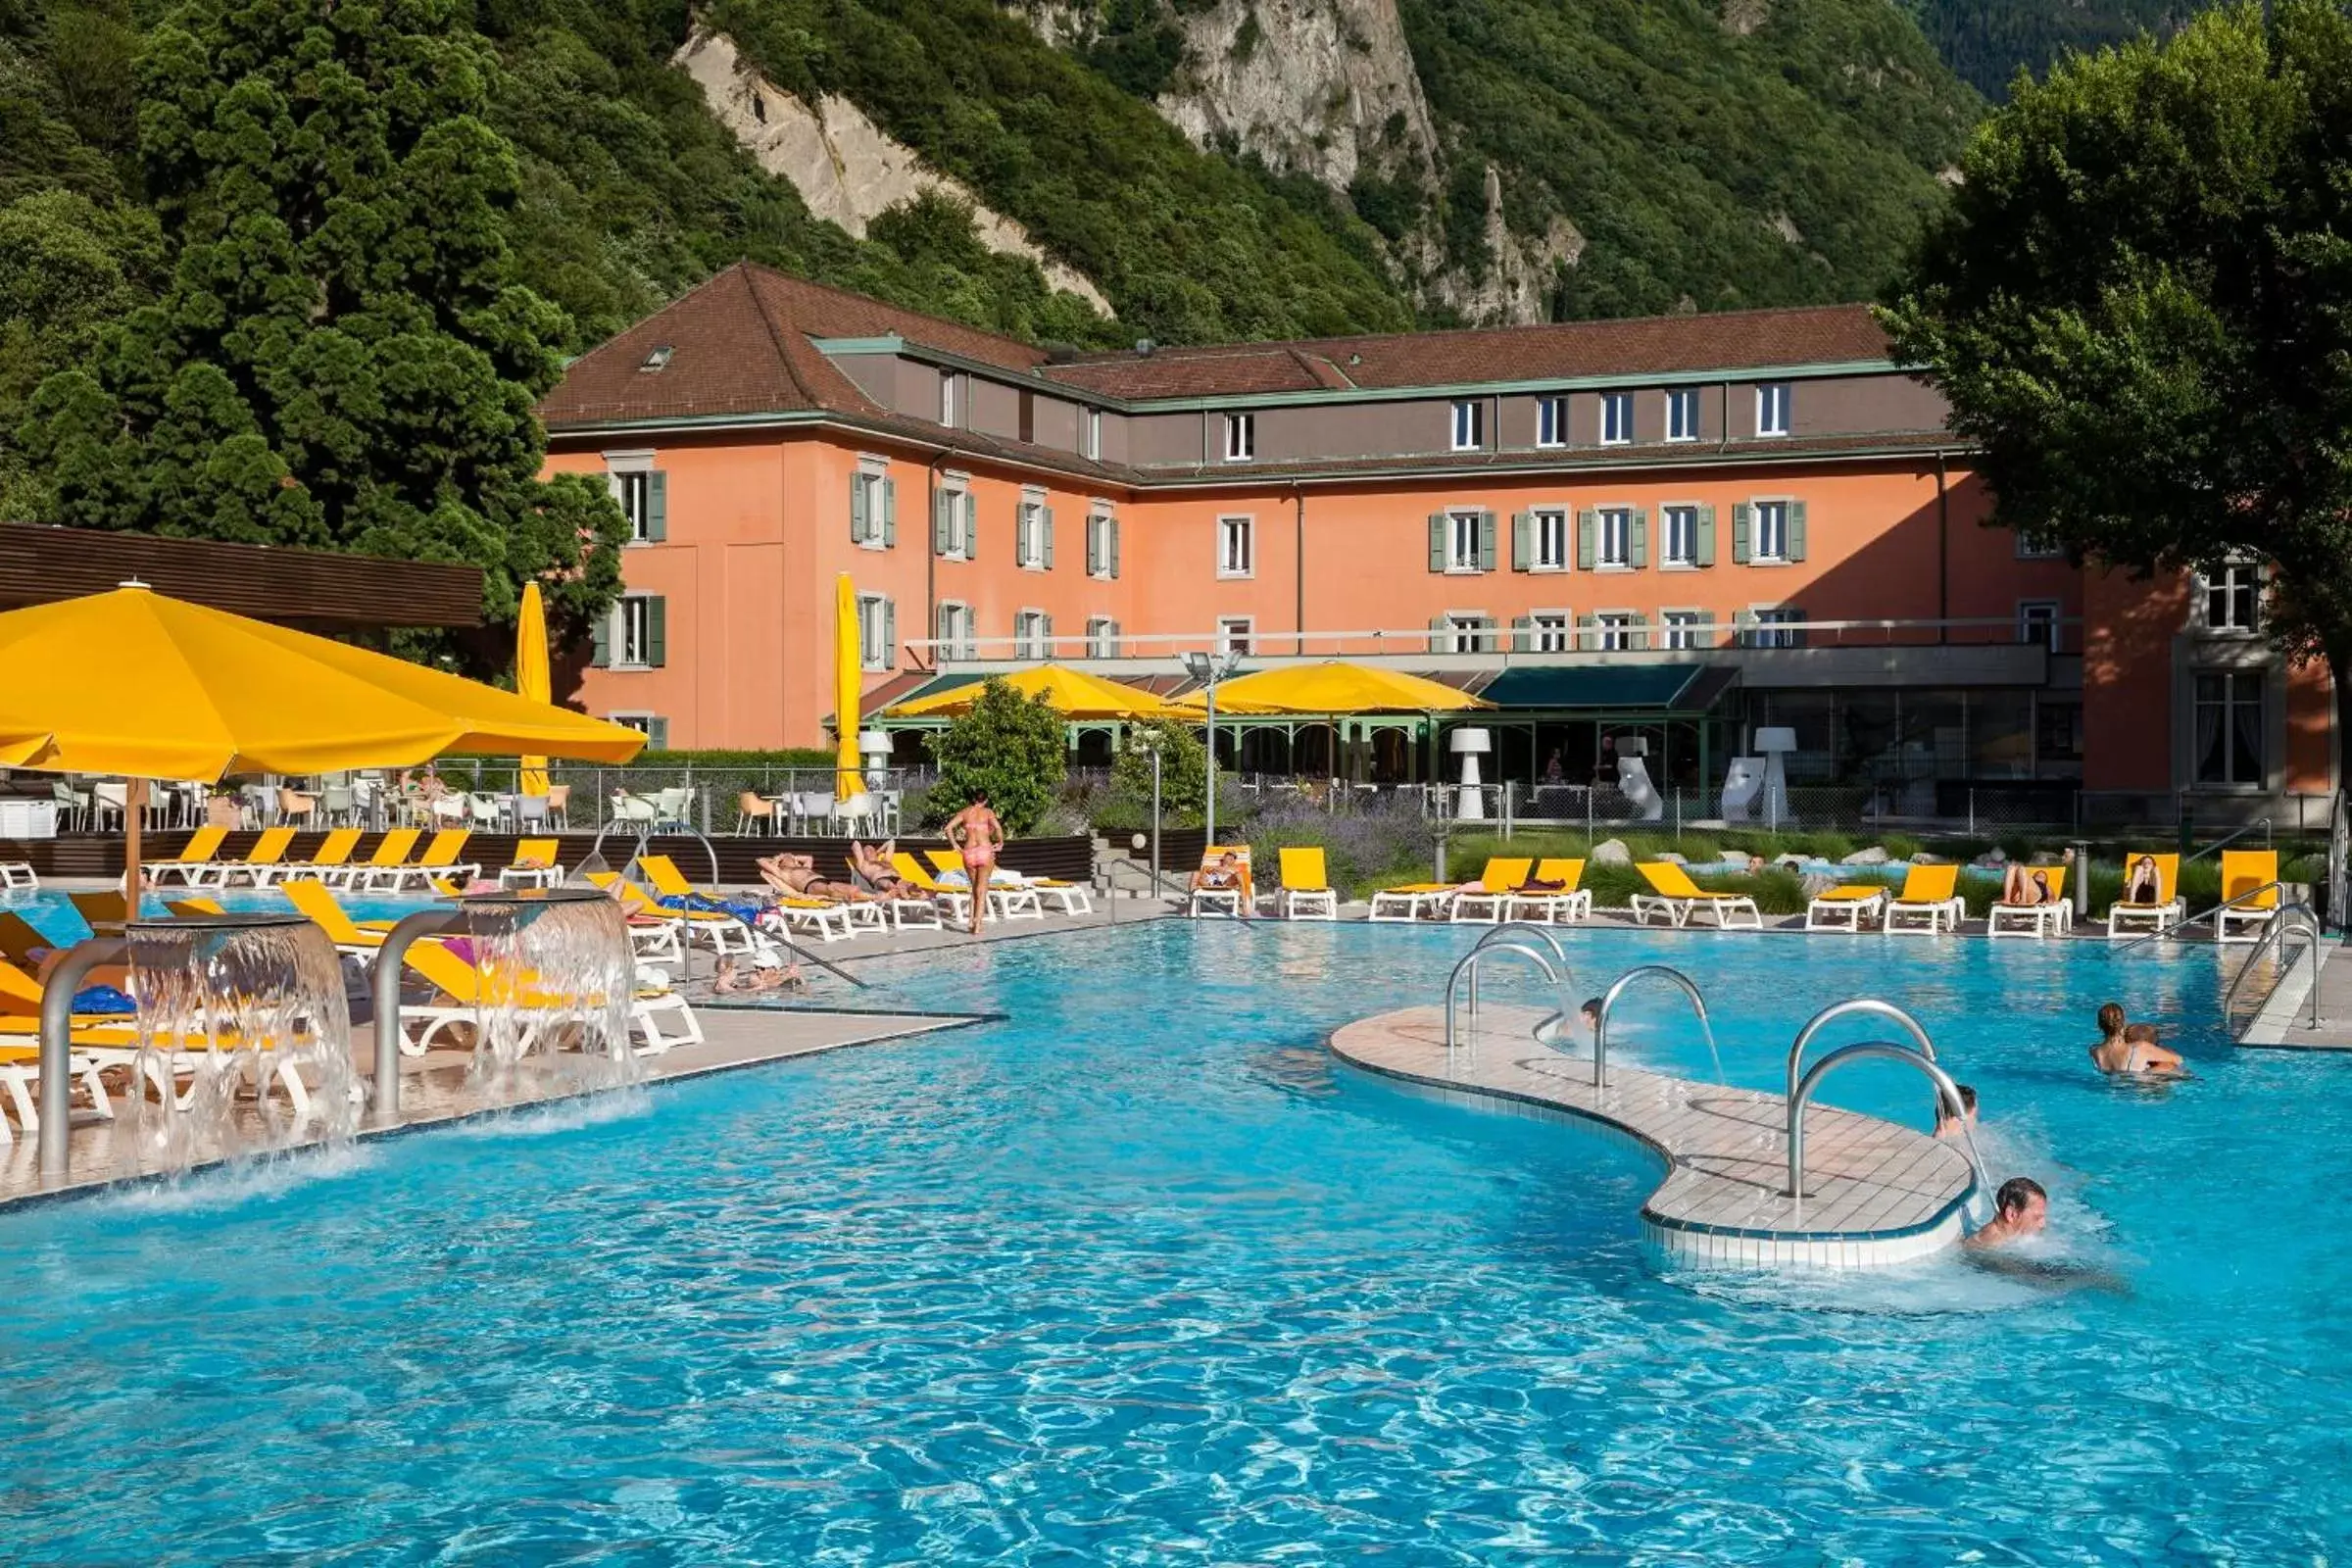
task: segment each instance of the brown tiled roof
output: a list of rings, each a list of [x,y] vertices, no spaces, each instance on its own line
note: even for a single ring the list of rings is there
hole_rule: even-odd
[[[1103,395],[1133,399],[1232,396],[1273,392],[1309,392],[1337,385],[1383,390],[1557,378],[1605,377],[1885,360],[1888,345],[1865,305],[1839,305],[1453,331],[1371,335],[1254,346],[1160,349],[1148,356],[1131,353],[1096,356],[1045,367],[1044,375]]]
[[[812,339],[895,335],[1019,372],[1034,368],[1045,355],[1017,342],[748,264],[738,263],[567,366],[563,379],[539,405],[540,417],[552,427],[623,418],[782,413],[817,410],[869,415],[883,412],[812,344]],[[647,369],[649,356],[662,347],[670,350],[665,366]]]

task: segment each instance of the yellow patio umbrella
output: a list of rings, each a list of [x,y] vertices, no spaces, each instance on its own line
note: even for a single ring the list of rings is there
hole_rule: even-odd
[[[835,715],[838,737],[836,798],[845,802],[867,791],[858,744],[862,663],[858,606],[853,580],[847,572],[837,577],[836,610],[836,687]]]
[[[543,598],[539,584],[535,580],[524,585],[516,626],[515,693],[526,700],[544,704],[552,702],[552,677]],[[551,791],[546,756],[526,755],[519,758],[518,794],[543,798]]]
[[[1300,714],[1331,715],[1393,712],[1431,712],[1486,710],[1494,706],[1458,689],[1402,671],[1331,661],[1314,664],[1273,667],[1220,682],[1215,690],[1218,714]],[[1198,714],[1205,708],[1204,693],[1195,692],[1171,701],[1170,707]]]
[[[1132,719],[1163,716],[1171,711],[1167,704],[1152,693],[1105,678],[1054,664],[1044,663],[1000,678],[1023,698],[1043,697],[1059,714],[1071,719]],[[881,716],[889,718],[953,715],[970,710],[987,684],[984,680],[910,699],[884,710]]]
[[[129,868],[137,871],[143,781],[154,778],[217,779],[235,773],[314,773],[354,767],[414,765],[448,752],[532,753],[616,763],[630,760],[645,744],[642,733],[368,650],[155,594],[142,585],[128,584],[115,591],[0,613],[0,765],[124,777],[133,783],[125,817]]]

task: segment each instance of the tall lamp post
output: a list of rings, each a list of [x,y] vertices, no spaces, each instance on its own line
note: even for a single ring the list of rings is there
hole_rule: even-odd
[[[1216,778],[1217,764],[1214,748],[1215,696],[1218,682],[1232,674],[1241,660],[1238,651],[1227,649],[1214,653],[1196,651],[1184,655],[1187,671],[1204,686],[1206,755],[1205,760],[1206,800],[1205,805],[1206,843],[1209,847],[1215,844]]]

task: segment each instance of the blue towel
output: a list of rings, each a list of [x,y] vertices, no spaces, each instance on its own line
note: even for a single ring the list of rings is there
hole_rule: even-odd
[[[727,913],[748,924],[755,924],[766,906],[756,903],[718,900],[701,894],[663,896],[658,902],[663,907],[684,910]]]
[[[78,991],[74,998],[73,1011],[77,1014],[130,1014],[136,1011],[135,1000],[119,989],[108,985],[96,985]]]

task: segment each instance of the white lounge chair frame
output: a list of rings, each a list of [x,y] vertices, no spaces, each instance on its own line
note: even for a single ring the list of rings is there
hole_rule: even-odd
[[[2107,931],[2110,938],[2132,933],[2135,928],[2149,934],[2162,934],[2179,926],[2186,915],[2186,900],[2177,895],[2171,902],[2159,905],[2136,905],[2118,902],[2110,906],[2107,916]]]
[[[2072,900],[2059,898],[2044,904],[2030,906],[1995,904],[1988,909],[1986,932],[1987,937],[2009,936],[2041,939],[2071,931],[2073,923]]]
[[[1964,898],[1956,895],[1943,901],[1904,903],[1898,896],[1887,901],[1883,918],[1883,930],[1888,934],[1904,933],[1933,935],[1947,931],[1956,932],[1965,915]],[[1925,923],[1912,923],[1923,918]]]
[[[35,869],[28,861],[0,862],[0,891],[37,891],[39,883]]]
[[[1861,934],[1867,921],[1874,929],[1883,919],[1885,907],[1891,896],[1889,890],[1882,889],[1865,896],[1844,898],[1821,897],[1808,901],[1804,930]]]
[[[1424,911],[1441,918],[1446,913],[1455,895],[1451,889],[1430,891],[1379,890],[1372,895],[1366,920],[1374,922],[1413,922],[1422,918]]]
[[[1571,891],[1549,892],[1513,892],[1505,898],[1502,915],[1503,921],[1533,920],[1544,923],[1568,923],[1591,918],[1593,898],[1590,890],[1578,889]]]
[[[28,1137],[38,1135],[38,1065],[31,1062],[0,1062],[0,1082],[18,1123]],[[69,1073],[80,1084],[96,1115],[111,1120],[115,1113],[100,1073],[100,1064],[95,1058],[76,1050],[69,1057]],[[0,1148],[10,1147],[14,1140],[6,1117],[0,1115]]]
[[[1701,910],[1711,913],[1718,929],[1762,929],[1761,915],[1752,898],[1744,895],[1713,894],[1701,897],[1676,896],[1648,892],[1632,894],[1629,900],[1637,925],[1646,925],[1652,913],[1665,917],[1673,928],[1686,928]]]

